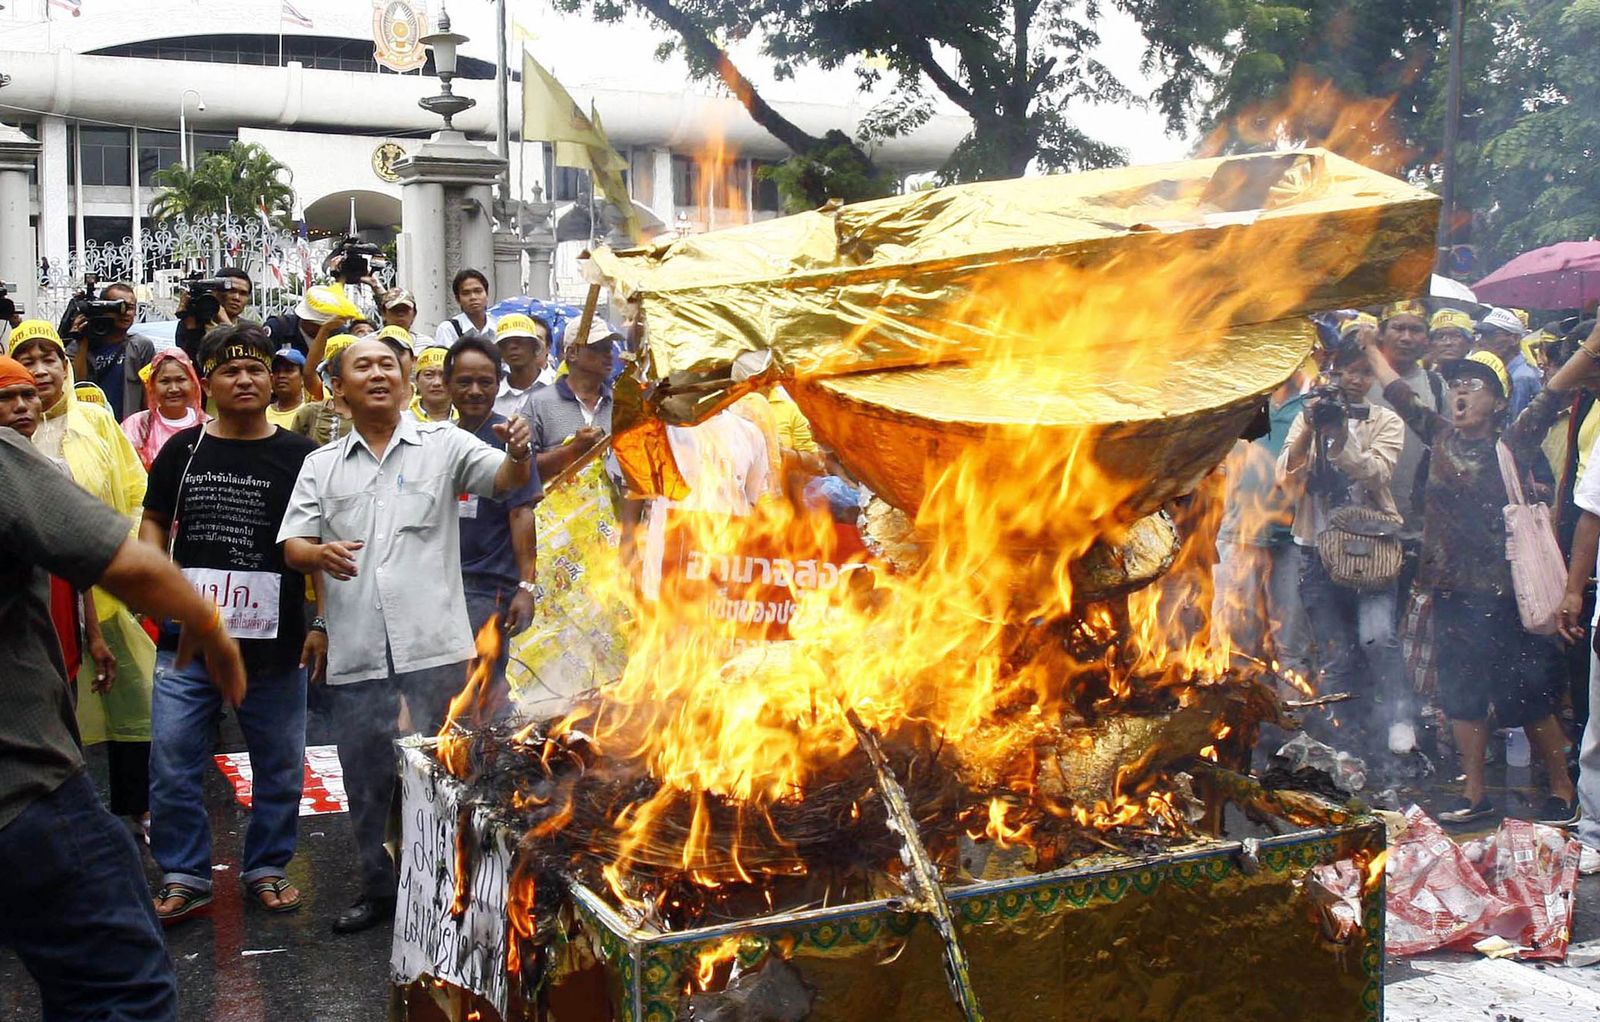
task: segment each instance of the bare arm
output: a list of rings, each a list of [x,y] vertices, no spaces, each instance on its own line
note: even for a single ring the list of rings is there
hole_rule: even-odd
[[[1569,559],[1566,592],[1560,608],[1559,630],[1562,636],[1569,641],[1582,641],[1586,624],[1581,618],[1584,593],[1595,571],[1597,551],[1600,551],[1600,516],[1585,510],[1577,523]]]
[[[245,673],[238,646],[223,624],[217,606],[199,594],[160,548],[131,538],[123,542],[100,578],[99,585],[124,602],[154,617],[176,620],[203,654],[212,682],[230,703],[237,705],[244,698],[246,683]],[[179,661],[185,661],[184,650],[180,649]]]
[[[533,505],[524,505],[510,508],[508,517],[513,549],[521,581],[533,582],[536,578],[536,518]],[[533,595],[520,587],[509,602],[506,614],[506,631],[509,636],[525,629],[531,622],[534,610]]]
[[[1579,348],[1552,376],[1547,385],[1548,389],[1559,391],[1569,391],[1580,388],[1589,389],[1600,387],[1600,323],[1587,339],[1580,343]]]
[[[285,562],[295,570],[308,575],[324,572],[341,581],[347,581],[358,573],[354,555],[364,547],[364,541],[337,541],[329,543],[321,543],[311,539],[299,537],[292,537],[284,541]],[[317,592],[320,600],[321,592],[319,579]]]

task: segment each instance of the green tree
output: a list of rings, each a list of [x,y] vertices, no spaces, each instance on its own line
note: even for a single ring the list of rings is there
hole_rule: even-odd
[[[221,214],[230,207],[236,216],[252,217],[258,205],[264,203],[274,227],[286,228],[290,225],[295,198],[290,170],[258,144],[234,142],[226,150],[205,154],[192,170],[177,163],[154,174],[154,182],[163,189],[150,204],[150,215],[157,220]]]
[[[1369,145],[1359,156],[1428,187],[1441,182],[1449,48],[1448,0],[1256,0],[1240,3],[1224,17],[1242,26],[1230,47],[1200,53],[1207,69],[1169,80],[1161,101],[1175,119],[1191,116],[1211,126],[1218,149],[1235,151],[1259,144],[1259,122],[1270,121],[1288,137],[1318,143],[1342,131]],[[1461,116],[1456,151],[1456,240],[1477,245],[1481,273],[1530,248],[1600,233],[1600,175],[1592,170],[1600,145],[1600,72],[1592,57],[1600,28],[1600,0],[1467,0],[1464,30]],[[1317,103],[1291,102],[1299,83],[1315,80],[1333,86]],[[1181,36],[1173,36],[1165,52],[1170,55],[1183,46]],[[1161,8],[1184,0],[1149,0],[1149,7]]]
[[[1130,104],[1139,100],[1094,54],[1104,13],[1112,7],[1166,19],[1147,32],[1147,64],[1162,64],[1178,83],[1170,98],[1177,119],[1208,70],[1204,61],[1179,59],[1195,45],[1220,49],[1239,0],[560,0],[567,10],[587,9],[600,20],[616,20],[639,10],[672,35],[657,55],[681,50],[694,76],[719,80],[743,103],[754,119],[799,156],[814,158],[829,146],[779,115],[729,59],[724,41],[756,37],[781,79],[803,64],[829,69],[854,64],[864,86],[889,81],[895,94],[854,133],[857,150],[926,121],[934,94],[942,96],[972,117],[973,128],[943,169],[942,179],[950,181],[1016,176],[1033,165],[1047,170],[1081,169],[1122,163],[1127,154],[1083,132],[1066,112],[1070,103]],[[815,168],[798,167],[792,173],[801,177]]]

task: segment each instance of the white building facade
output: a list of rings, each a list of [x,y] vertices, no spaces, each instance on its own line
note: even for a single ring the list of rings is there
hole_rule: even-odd
[[[29,198],[38,256],[51,267],[69,266],[84,248],[129,241],[135,251],[146,233],[155,172],[180,161],[180,122],[196,158],[237,140],[258,143],[286,165],[312,235],[343,235],[353,213],[364,238],[382,243],[393,238],[400,222],[399,186],[389,166],[441,126],[416,100],[441,91],[431,63],[407,75],[380,68],[373,56],[374,13],[385,4],[366,0],[230,0],[81,0],[76,17],[49,0],[17,0],[0,11],[0,72],[11,78],[0,94],[0,118],[43,143]],[[686,81],[681,69],[640,58],[639,33],[580,23],[530,2],[513,2],[508,151],[512,197],[554,202],[557,239],[579,248],[590,236],[584,172],[554,167],[546,144],[521,140],[521,41],[562,80],[580,104],[593,103],[616,150],[627,160],[629,191],[644,213],[671,227],[691,232],[778,214],[778,196],[755,171],[790,154],[729,97]],[[455,89],[478,103],[455,121],[470,137],[494,147],[497,116],[495,4],[458,0],[449,7],[454,29],[471,37],[462,49]],[[821,88],[774,85],[775,107],[809,132],[853,128],[872,103],[854,92],[851,72],[839,71]],[[970,126],[964,118],[941,112],[914,134],[884,143],[873,155],[881,165],[903,176],[937,169]],[[437,17],[438,0],[425,5],[430,25]]]

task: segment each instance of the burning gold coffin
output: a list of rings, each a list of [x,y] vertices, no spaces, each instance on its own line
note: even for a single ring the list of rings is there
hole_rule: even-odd
[[[989,358],[999,338],[988,301],[1005,279],[1021,275],[1060,286],[1049,298],[1066,314],[1095,288],[1119,288],[1123,315],[1137,314],[1139,304],[1192,316],[1221,312],[1224,323],[1264,323],[1329,308],[1373,304],[1421,293],[1432,266],[1437,197],[1325,151],[1309,149],[963,185],[822,210],[686,238],[657,248],[595,252],[595,265],[624,299],[641,299],[652,373],[715,372],[746,351],[770,350],[787,373],[805,376]]]
[[[1301,317],[1313,310],[1377,303],[1422,292],[1433,258],[1436,197],[1327,152],[1308,150],[965,185],[824,210],[682,239],[659,248],[595,253],[595,265],[621,298],[639,300],[647,377],[662,381],[652,410],[667,422],[697,419],[718,406],[703,395],[729,385],[736,357],[767,351],[822,440],[872,488],[895,506],[916,511],[938,476],[962,460],[967,475],[1012,476],[1014,467],[989,455],[1027,444],[1097,465],[1114,501],[1071,509],[1079,519],[1125,523],[1189,489],[1222,458],[1262,395],[1286,379],[1311,350],[1313,336]],[[660,459],[623,459],[640,492],[657,492],[636,465]],[[630,451],[628,415],[621,415],[617,448]],[[1037,482],[1046,488],[1064,473],[1049,464]],[[663,399],[679,391],[697,396],[687,404]]]

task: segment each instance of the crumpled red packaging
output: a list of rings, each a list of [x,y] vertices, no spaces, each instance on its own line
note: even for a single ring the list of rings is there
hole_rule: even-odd
[[[1405,815],[1406,829],[1390,844],[1386,866],[1387,901],[1386,942],[1388,953],[1401,957],[1447,947],[1465,949],[1491,935],[1532,950],[1521,953],[1524,958],[1564,958],[1569,940],[1577,877],[1578,845],[1556,829],[1508,818],[1490,838],[1460,846],[1418,807],[1413,805]]]
[[[1506,819],[1495,834],[1484,840],[1482,856],[1470,856],[1490,889],[1501,901],[1529,908],[1533,919],[1516,942],[1531,949],[1520,954],[1519,958],[1564,960],[1570,939],[1581,846],[1558,829],[1520,820]]]

